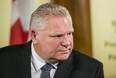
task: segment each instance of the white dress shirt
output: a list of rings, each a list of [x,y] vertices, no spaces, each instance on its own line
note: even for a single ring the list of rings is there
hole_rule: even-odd
[[[33,44],[32,42],[31,49],[32,54],[31,59],[31,78],[40,78],[40,77],[42,70],[41,72],[41,67],[45,65],[46,63],[35,51],[33,45]],[[50,74],[50,78],[54,78],[53,77],[56,71],[57,67],[57,65],[58,63],[54,64],[51,64],[55,67],[52,69],[51,68]]]

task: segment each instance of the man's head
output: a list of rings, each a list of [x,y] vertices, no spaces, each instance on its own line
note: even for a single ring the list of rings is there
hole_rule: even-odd
[[[34,45],[34,48],[38,55],[43,58],[46,62],[49,62],[54,63],[59,61],[66,60],[69,56],[72,50],[73,46],[73,39],[72,32],[74,31],[72,25],[72,20],[70,15],[67,9],[62,6],[55,4],[49,3],[45,3],[47,4],[44,4],[37,8],[33,13],[31,17],[30,26],[30,30],[32,41]]]

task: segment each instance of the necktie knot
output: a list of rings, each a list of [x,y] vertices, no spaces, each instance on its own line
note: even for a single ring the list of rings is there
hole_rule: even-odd
[[[50,71],[53,67],[51,64],[47,63],[40,69],[43,71]]]

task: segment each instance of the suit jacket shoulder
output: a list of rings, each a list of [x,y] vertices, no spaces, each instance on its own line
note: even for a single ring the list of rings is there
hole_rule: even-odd
[[[6,54],[4,53],[8,54],[11,53],[9,54],[16,53],[17,53],[23,50],[26,50],[30,48],[30,46],[31,42],[29,42],[25,44],[20,44],[9,46],[4,47],[0,48],[0,56],[2,54]]]
[[[94,58],[86,54],[83,54],[85,53],[78,51],[80,50],[73,49],[72,54],[73,52],[73,57],[75,62],[76,61],[83,63],[83,62],[88,64],[91,63],[93,64],[91,65],[96,64],[94,65],[99,64],[103,64],[101,62]]]
[[[29,75],[31,75],[30,72],[31,74],[30,67],[30,60],[31,50],[30,43],[32,42],[27,42],[29,43],[24,44],[9,46],[1,48],[0,49],[0,78],[28,78],[32,77]]]
[[[77,50],[73,49],[72,54],[73,60],[72,64],[73,62],[73,66],[74,70],[72,72],[77,74],[74,75],[73,73],[72,78],[77,78],[74,76],[78,75],[79,78],[104,78],[103,68],[103,64],[99,61],[94,58],[83,53]]]

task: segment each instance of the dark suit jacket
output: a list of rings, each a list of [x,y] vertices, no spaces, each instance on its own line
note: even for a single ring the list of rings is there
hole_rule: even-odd
[[[27,44],[11,46],[9,47],[5,47],[0,49],[0,78],[31,78],[31,66],[30,62],[31,56],[31,42],[28,42]],[[104,78],[103,69],[103,64],[98,61],[78,51],[73,49],[73,50],[70,56],[67,60],[60,62],[58,68],[54,77],[55,78]]]

